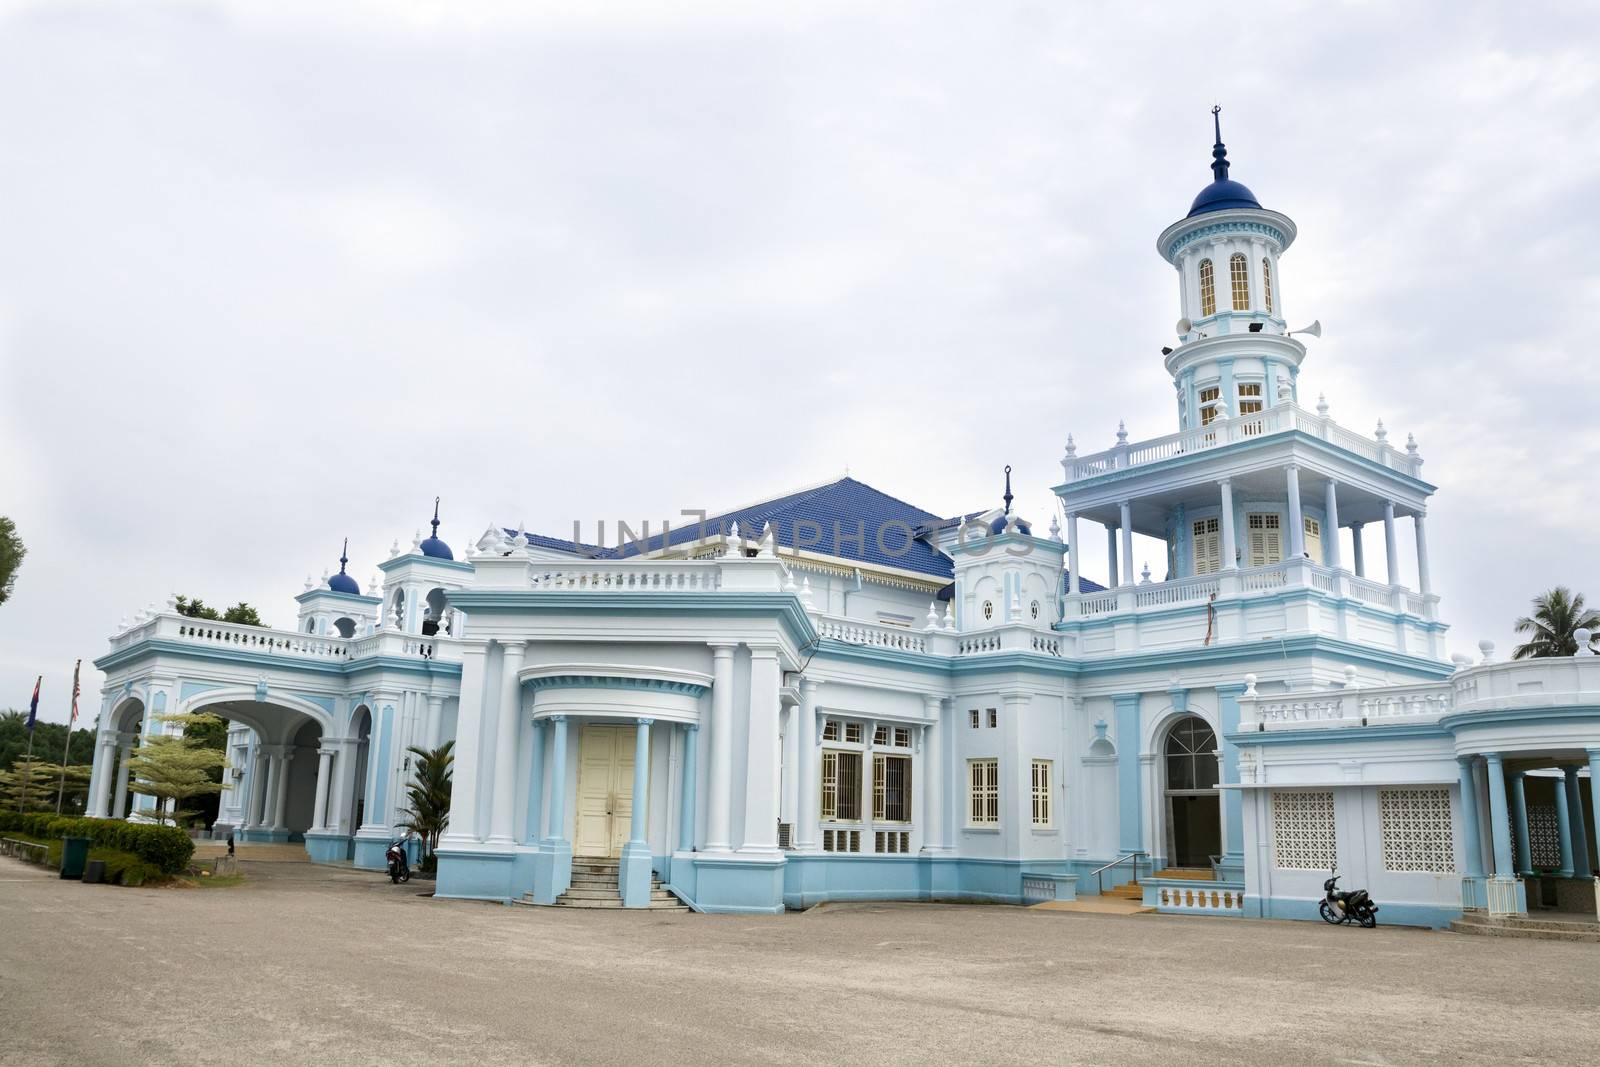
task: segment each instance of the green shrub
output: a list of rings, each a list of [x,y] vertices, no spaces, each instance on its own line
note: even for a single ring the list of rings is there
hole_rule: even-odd
[[[186,832],[175,827],[126,822],[121,820],[67,817],[46,813],[24,814],[0,812],[0,832],[19,832],[42,839],[59,839],[68,836],[88,837],[94,846],[129,853],[141,860],[156,874],[177,874],[185,869],[194,851],[194,844]]]

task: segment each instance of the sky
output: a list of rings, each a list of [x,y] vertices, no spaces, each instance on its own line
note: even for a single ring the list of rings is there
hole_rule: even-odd
[[[42,716],[64,722],[74,659],[102,656],[118,620],[174,593],[257,605],[268,623],[290,627],[304,580],[336,566],[343,537],[363,586],[396,539],[407,545],[443,496],[443,537],[459,549],[493,522],[558,535],[743,503],[845,474],[942,515],[995,506],[1011,463],[1022,515],[1047,524],[1068,432],[1084,452],[1110,447],[1120,419],[1136,441],[1176,430],[1176,410],[1158,349],[1174,342],[1177,281],[1153,243],[1210,178],[1210,106],[1220,101],[1234,176],[1300,227],[1277,280],[1291,326],[1322,321],[1300,377],[1303,401],[1324,393],[1336,421],[1369,434],[1381,417],[1397,444],[1414,433],[1438,493],[1429,510],[1431,570],[1454,652],[1513,642],[1512,623],[1536,593],[1563,583],[1600,598],[1593,481],[1600,440],[1590,318],[1600,312],[1600,10],[1592,4],[1415,3],[557,4],[434,2],[0,3],[0,513],[14,518],[29,553],[0,618],[0,706],[25,706],[36,674],[45,675]],[[1084,574],[1104,574],[1104,536],[1085,524]],[[102,678],[85,663],[88,717]]]

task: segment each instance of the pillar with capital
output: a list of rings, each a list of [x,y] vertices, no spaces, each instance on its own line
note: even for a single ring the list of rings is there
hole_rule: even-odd
[[[644,908],[649,906],[652,893],[652,861],[648,839],[650,732],[653,720],[641,717],[635,722],[635,750],[632,789],[630,835],[619,860],[619,890],[625,908]]]
[[[733,694],[733,669],[736,644],[712,645],[713,662],[712,711],[707,798],[707,826],[704,852],[726,852],[731,850],[731,801]]]
[[[499,707],[496,719],[494,762],[488,844],[506,847],[514,846],[515,793],[517,741],[522,714],[520,673],[525,647],[523,641],[507,642],[503,647]]]
[[[800,703],[796,716],[797,781],[799,798],[794,831],[793,845],[796,850],[811,851],[816,848],[819,817],[819,801],[820,775],[818,763],[817,704],[818,680],[802,677],[800,684]]]
[[[738,851],[743,853],[776,854],[781,752],[778,729],[781,697],[782,672],[777,647],[751,647],[751,663],[747,736],[745,815],[743,839]]]
[[[280,833],[287,835],[286,814],[289,785],[288,779],[289,765],[294,756],[286,744],[275,757],[276,771],[275,775],[274,810],[272,830],[275,834]]]
[[[924,694],[924,715],[929,720],[923,728],[923,745],[921,775],[923,786],[922,795],[923,853],[941,853],[946,851],[944,810],[946,797],[944,751],[944,730],[942,724],[943,697],[935,694]]]
[[[329,747],[320,747],[318,751],[318,763],[315,787],[315,797],[311,831],[323,831],[327,829],[327,809],[331,780],[331,773],[334,750]]]
[[[570,886],[572,861],[571,843],[566,837],[565,805],[567,792],[568,718],[563,713],[547,717],[551,727],[549,742],[549,788],[546,835],[539,843],[539,849],[535,856],[533,896],[536,903],[551,904]]]

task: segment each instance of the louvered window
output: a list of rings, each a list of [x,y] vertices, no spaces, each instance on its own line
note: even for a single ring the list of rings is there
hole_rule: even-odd
[[[911,821],[911,787],[912,773],[911,758],[907,756],[891,756],[879,755],[874,757],[873,805],[873,820],[878,821],[904,823]]]
[[[1218,518],[1199,519],[1193,525],[1194,574],[1201,575],[1214,573],[1221,569],[1220,523]]]
[[[1274,312],[1272,271],[1270,259],[1263,257],[1262,262],[1263,291],[1264,307],[1268,315]]]
[[[1249,540],[1250,567],[1260,567],[1274,565],[1282,562],[1283,557],[1280,516],[1274,513],[1252,513],[1247,516],[1247,527]]]
[[[1201,316],[1209,316],[1215,314],[1216,309],[1214,271],[1211,259],[1205,259],[1199,263],[1199,277]]]
[[[999,821],[998,760],[994,759],[968,760],[970,788],[969,821],[972,826],[996,826]]]
[[[1036,827],[1048,827],[1052,825],[1051,762],[1044,760],[1033,760],[1032,765],[1032,824]]]
[[[1304,547],[1306,555],[1314,562],[1321,563],[1323,559],[1320,520],[1309,517],[1303,517],[1304,537]]]
[[[861,830],[824,829],[823,834],[823,849],[827,852],[841,852],[856,853],[860,852]]]
[[[1230,257],[1230,272],[1232,295],[1232,308],[1236,311],[1248,311],[1250,306],[1247,258],[1241,253],[1236,253]]]
[[[859,821],[861,817],[861,753],[825,750],[822,754],[820,792],[821,819],[835,821]]]

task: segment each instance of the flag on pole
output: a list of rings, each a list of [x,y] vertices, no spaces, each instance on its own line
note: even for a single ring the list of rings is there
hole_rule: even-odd
[[[36,680],[36,684],[32,695],[29,714],[26,723],[26,727],[31,734],[35,726],[42,681],[42,674]]]
[[[80,689],[81,658],[75,662],[74,677],[69,724],[64,745],[59,783],[56,813],[61,815],[64,798],[64,782],[70,751],[71,738],[78,712],[78,700]]]
[[[69,724],[69,732],[74,725],[78,716],[78,699],[81,691],[80,686],[81,659],[76,660],[74,676]]]

